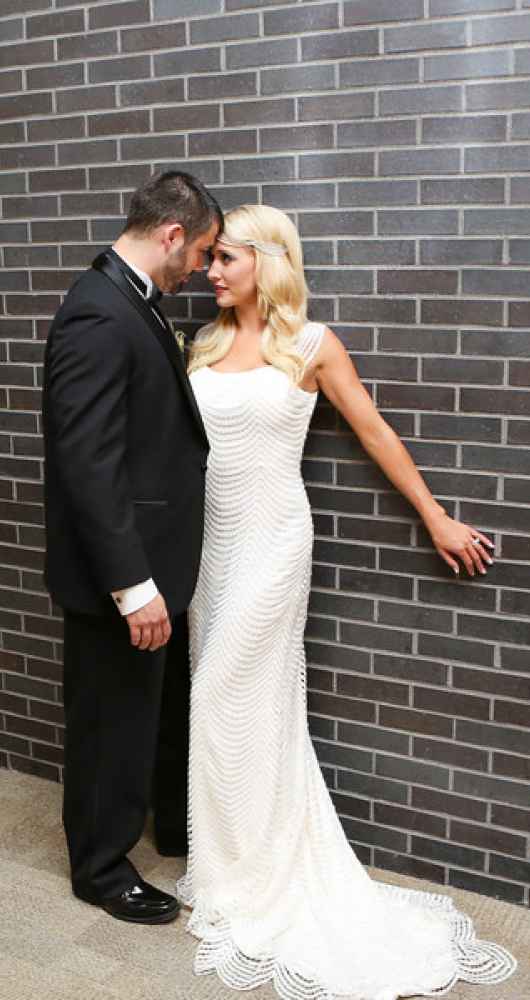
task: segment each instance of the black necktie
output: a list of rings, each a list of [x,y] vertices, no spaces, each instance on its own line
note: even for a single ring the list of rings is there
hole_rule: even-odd
[[[135,288],[150,305],[156,307],[158,303],[162,298],[163,294],[153,281],[150,296],[147,295],[147,285],[126,262],[120,255],[111,250],[122,270],[130,282]]]
[[[158,304],[164,295],[152,280],[151,294],[147,296],[147,285],[123,259],[111,249],[111,252],[117,260],[122,271],[136,290],[151,308],[160,323],[167,332],[171,332],[165,318],[161,312]]]
[[[161,324],[167,332],[171,332],[169,328],[168,323],[159,306],[159,303],[162,298],[163,294],[153,282],[151,294],[146,297],[146,301]]]
[[[159,288],[152,282],[152,289],[150,295],[146,297],[147,302],[153,306],[157,306],[163,295]]]

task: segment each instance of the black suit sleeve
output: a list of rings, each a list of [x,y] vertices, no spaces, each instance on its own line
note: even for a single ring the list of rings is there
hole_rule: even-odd
[[[86,306],[69,315],[64,313],[51,334],[47,354],[47,415],[59,474],[75,518],[76,530],[96,583],[103,594],[139,583],[152,575],[135,523],[134,510],[126,462],[127,438],[127,389],[132,361],[126,338],[117,320],[97,313],[94,307]]]

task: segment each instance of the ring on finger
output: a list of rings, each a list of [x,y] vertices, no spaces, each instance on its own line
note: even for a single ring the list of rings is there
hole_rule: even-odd
[[[472,537],[471,544],[473,544],[475,546],[480,546],[481,542],[480,538],[478,537],[474,537],[473,539]]]

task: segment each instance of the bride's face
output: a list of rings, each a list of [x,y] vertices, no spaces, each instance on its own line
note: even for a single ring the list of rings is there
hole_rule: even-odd
[[[215,290],[217,304],[221,307],[226,308],[250,304],[257,300],[257,288],[255,274],[255,257],[252,251],[244,247],[234,246],[218,241],[211,252],[211,264],[208,271],[208,277]]]

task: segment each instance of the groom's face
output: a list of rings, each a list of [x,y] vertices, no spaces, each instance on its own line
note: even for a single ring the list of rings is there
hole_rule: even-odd
[[[218,223],[213,223],[208,230],[188,241],[185,240],[183,230],[177,235],[168,251],[163,269],[162,277],[158,283],[162,292],[173,294],[177,293],[186,282],[194,271],[199,271],[204,268],[206,256],[214,244],[219,230]]]

